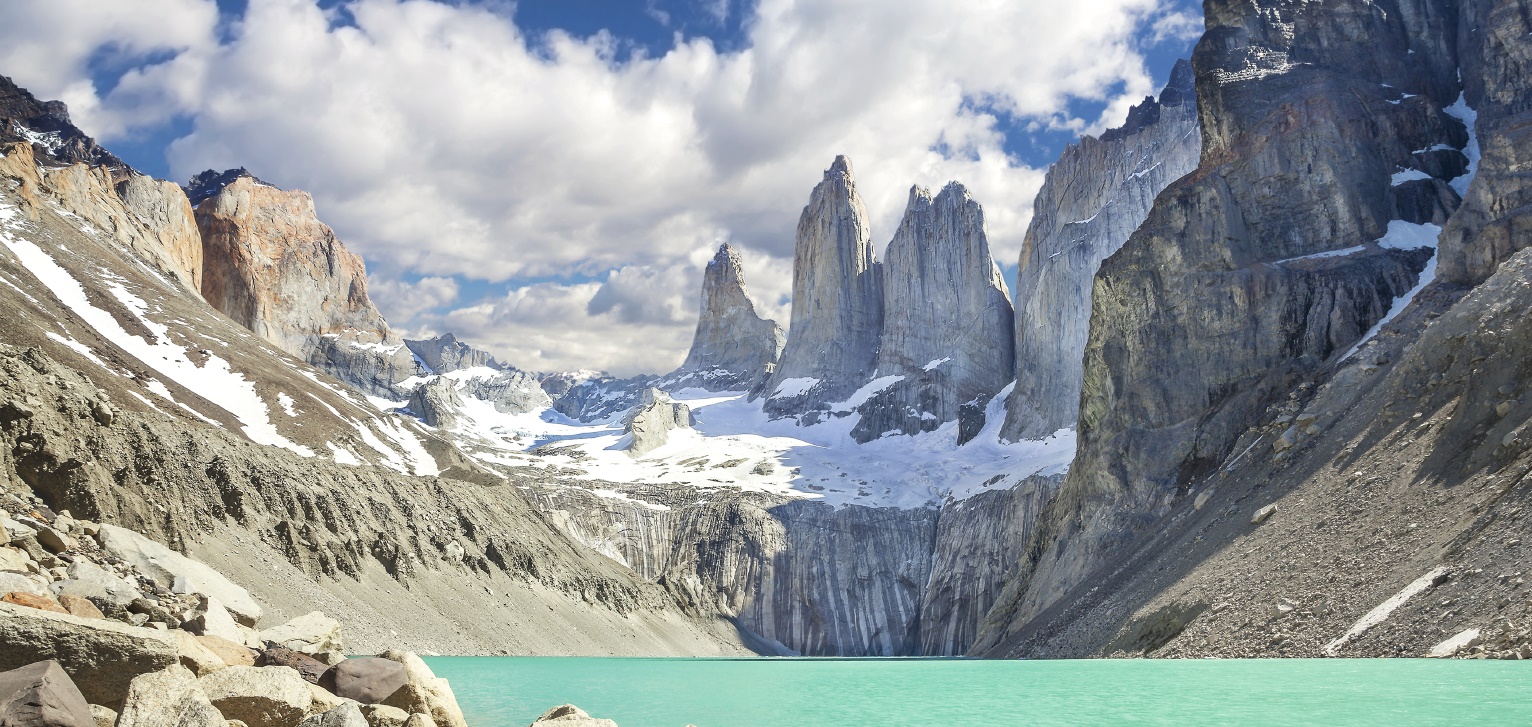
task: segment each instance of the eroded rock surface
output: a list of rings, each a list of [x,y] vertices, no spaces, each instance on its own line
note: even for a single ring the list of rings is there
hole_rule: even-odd
[[[687,358],[679,369],[665,378],[674,387],[697,387],[714,391],[747,390],[759,383],[777,361],[785,344],[785,332],[775,322],[759,316],[746,286],[743,269],[738,252],[724,243],[707,266],[703,281],[699,321]]]
[[[1192,67],[1189,61],[1179,61],[1159,99],[1149,98],[1131,109],[1126,125],[1070,146],[1052,167],[1034,203],[1034,214],[1023,243],[1016,292],[1016,386],[1007,400],[1007,418],[1001,436],[1008,441],[1043,438],[1076,423],[1083,374],[1081,364],[1090,325],[1092,284],[1102,261],[1117,251],[1147,217],[1156,197],[1165,187],[1197,167],[1201,147]]]

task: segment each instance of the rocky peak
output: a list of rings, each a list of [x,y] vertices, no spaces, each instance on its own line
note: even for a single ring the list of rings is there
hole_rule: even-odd
[[[912,187],[904,217],[885,254],[884,319],[881,345],[876,364],[875,393],[857,408],[862,415],[852,435],[862,442],[892,431],[910,434],[931,430],[958,418],[960,406],[972,402],[981,405],[1011,382],[1014,364],[1012,340],[1013,316],[1008,290],[988,248],[983,210],[961,183],[951,182],[934,199],[928,189]]]
[[[101,147],[73,124],[66,105],[59,101],[40,101],[28,91],[18,86],[8,77],[0,76],[0,142],[23,141],[33,144],[38,162],[50,165],[65,165],[77,163],[105,167],[115,175],[127,176],[137,174],[129,165]]]
[[[243,167],[218,172],[209,169],[193,176],[183,188],[192,206],[198,205],[204,200],[217,194],[238,179],[250,179],[255,184],[276,189],[277,187],[258,178]]]
[[[1123,126],[1070,146],[1050,170],[1034,202],[1034,215],[1025,237],[1020,259],[1015,304],[1016,343],[1015,386],[1007,401],[1007,420],[1001,436],[1007,440],[1038,439],[1075,424],[1078,414],[1082,375],[1080,363],[1089,331],[1093,279],[1103,260],[1117,251],[1146,217],[1160,191],[1197,167],[1201,147],[1191,63],[1181,60],[1159,98],[1134,107]]]
[[[702,286],[700,315],[691,348],[685,361],[678,370],[666,378],[675,381],[677,386],[694,386],[715,391],[752,388],[777,360],[785,343],[785,333],[775,322],[761,317],[749,295],[739,254],[729,244],[723,244],[706,269]]]
[[[396,397],[394,384],[418,372],[413,356],[393,333],[368,296],[365,267],[361,257],[347,250],[331,229],[317,218],[312,198],[303,191],[281,191],[250,176],[237,176],[197,206],[196,219],[204,244],[202,295],[215,308],[277,347],[324,370],[363,391]]]
[[[480,367],[499,369],[504,368],[492,355],[462,342],[453,333],[449,332],[435,338],[420,340],[404,340],[405,345],[434,373],[441,374],[466,369]]]
[[[818,419],[816,412],[827,410],[829,403],[843,401],[867,379],[875,368],[883,317],[883,284],[881,267],[875,262],[866,209],[858,193],[848,158],[839,155],[824,175],[799,219],[795,251],[793,312],[788,340],[775,371],[763,389],[766,411],[773,416],[799,416],[806,424]]]
[[[651,386],[643,391],[637,404],[625,418],[625,432],[630,436],[626,449],[630,456],[638,458],[666,444],[672,430],[691,427],[695,423],[688,405],[673,401],[666,393]]]

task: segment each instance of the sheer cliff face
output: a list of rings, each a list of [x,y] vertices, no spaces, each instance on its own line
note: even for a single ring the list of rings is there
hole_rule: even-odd
[[[691,348],[683,365],[666,379],[678,381],[677,386],[693,386],[716,391],[750,389],[766,375],[769,367],[777,362],[785,343],[785,333],[775,322],[760,317],[748,293],[739,254],[725,243],[707,267],[702,288],[700,317]]]
[[[1257,422],[1264,408],[1330,359],[1346,351],[1418,282],[1434,251],[1380,246],[1404,194],[1392,184],[1400,170],[1424,170],[1432,150],[1458,150],[1468,141],[1463,124],[1442,110],[1457,99],[1454,10],[1433,2],[1219,2],[1206,3],[1208,30],[1194,55],[1203,145],[1200,167],[1161,194],[1147,219],[1122,248],[1103,263],[1095,281],[1080,412],[1079,453],[1053,511],[1041,550],[1013,616],[1025,620],[1053,602],[1102,562],[1111,544],[1127,541],[1196,481],[1215,473],[1240,435]],[[1448,186],[1433,204],[1451,210],[1458,205]]]
[[[215,308],[278,347],[369,393],[393,394],[392,385],[416,372],[413,357],[391,331],[368,297],[363,259],[347,250],[328,227],[318,220],[311,196],[301,191],[284,191],[241,175],[197,205],[196,218],[204,246],[202,294]]]
[[[881,266],[875,263],[866,210],[858,194],[848,158],[838,157],[814,191],[798,225],[794,264],[794,294],[789,337],[776,370],[765,388],[765,411],[774,416],[799,416],[804,423],[814,422],[830,403],[842,402],[871,376],[876,364],[883,319],[883,283]]]
[[[985,403],[1011,381],[1014,361],[1011,334],[1013,319],[1009,293],[987,245],[982,208],[961,184],[952,182],[933,198],[927,189],[913,187],[903,221],[888,247],[885,262],[883,333],[872,386],[878,391],[856,409],[862,415],[852,435],[863,442],[891,432],[911,434],[932,430],[958,418],[958,408],[971,402],[981,412]]]
[[[1147,217],[1156,197],[1168,185],[1196,168],[1202,141],[1198,129],[1193,71],[1189,61],[1179,61],[1159,99],[1149,98],[1131,110],[1125,126],[1070,146],[1050,170],[1034,204],[1034,213],[1020,256],[1016,303],[1016,385],[1007,401],[1007,420],[1001,436],[1008,441],[1042,438],[1076,423],[1082,379],[1081,363],[1090,325],[1092,281],[1103,260],[1120,248]]]

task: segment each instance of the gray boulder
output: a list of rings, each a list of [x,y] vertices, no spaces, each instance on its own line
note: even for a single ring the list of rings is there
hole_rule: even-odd
[[[42,660],[55,659],[73,678],[80,691],[90,703],[112,706],[119,703],[127,692],[131,681],[142,674],[160,671],[177,663],[178,655],[175,642],[168,634],[152,629],[135,627],[112,621],[85,618],[0,603],[0,669],[13,669]]]
[[[328,670],[320,681],[320,685],[340,697],[354,700],[362,704],[374,704],[383,702],[409,682],[407,670],[403,663],[378,657],[366,657],[345,660]]]
[[[162,671],[141,675],[132,681],[117,720],[116,727],[225,727],[225,718],[199,686],[197,678],[191,671],[180,665],[175,665]]]
[[[250,727],[293,727],[306,716],[313,699],[309,684],[293,669],[286,667],[256,667],[232,666],[200,678],[199,684],[213,704],[227,718],[243,721]]]
[[[8,727],[96,727],[89,704],[58,661],[42,661],[0,673],[0,725]]]
[[[371,727],[357,704],[348,702],[320,714],[310,715],[299,723],[298,727]]]

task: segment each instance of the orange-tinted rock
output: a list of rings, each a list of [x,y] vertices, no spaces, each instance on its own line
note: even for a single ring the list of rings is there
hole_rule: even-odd
[[[10,592],[0,597],[0,601],[25,607],[67,614],[67,610],[51,597],[42,595],[20,592]]]
[[[59,597],[58,602],[63,607],[64,611],[72,615],[84,618],[104,619],[105,616],[94,603],[83,597],[67,594]]]
[[[202,647],[213,653],[230,666],[253,666],[255,662],[255,656],[251,650],[243,645],[217,636],[204,635],[195,637]]]

